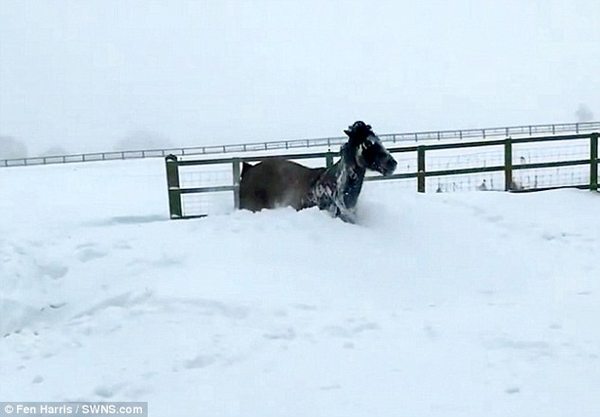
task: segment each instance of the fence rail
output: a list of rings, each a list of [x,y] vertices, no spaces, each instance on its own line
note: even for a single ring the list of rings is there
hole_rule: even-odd
[[[382,181],[406,179],[417,179],[417,192],[425,192],[427,178],[471,174],[498,172],[504,172],[504,190],[513,192],[542,190],[550,187],[536,187],[525,189],[515,182],[514,171],[519,170],[580,166],[589,165],[589,182],[567,186],[594,190],[598,190],[598,132],[593,133],[523,138],[508,137],[500,140],[492,140],[475,142],[392,147],[387,149],[394,154],[417,152],[417,171],[399,173],[384,177],[380,176],[366,177],[365,181]],[[175,155],[170,155],[165,158],[166,166],[170,211],[171,219],[203,217],[203,213],[190,215],[184,212],[181,197],[185,194],[196,194],[228,191],[234,194],[234,205],[237,209],[239,204],[238,197],[240,173],[240,165],[244,162],[255,162],[271,158],[281,157],[281,155],[207,159],[181,160]],[[519,144],[582,140],[589,140],[589,158],[583,159],[513,164],[513,146]],[[446,150],[486,147],[502,146],[504,157],[504,163],[500,165],[447,169],[427,170],[426,158],[427,152]],[[215,165],[213,164],[228,164],[232,171],[233,181],[230,185],[199,187],[181,187],[179,177],[179,167]],[[327,166],[331,165],[335,157],[339,157],[339,151],[326,151],[328,152],[305,153],[283,155],[288,159],[300,160],[307,159],[324,159]],[[554,188],[560,188],[566,186],[558,184]]]
[[[210,155],[272,151],[319,147],[330,149],[334,146],[339,146],[346,142],[347,138],[341,137],[274,141],[258,143],[250,143],[240,144],[142,150],[106,152],[10,159],[0,159],[0,167],[34,166],[39,165],[134,159],[164,157],[168,155],[185,156]],[[470,139],[546,135],[556,135],[570,133],[576,134],[600,130],[600,121],[593,122],[569,123],[486,128],[455,130],[431,131],[408,133],[382,134],[378,135],[382,141],[388,145],[397,143],[460,140]]]

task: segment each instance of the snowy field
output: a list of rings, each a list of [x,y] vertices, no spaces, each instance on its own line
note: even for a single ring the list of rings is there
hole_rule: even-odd
[[[600,193],[566,190],[527,194],[481,192],[422,195],[388,182],[367,183],[359,204],[359,225],[348,225],[315,209],[300,212],[284,209],[259,213],[233,212],[197,220],[169,221],[163,159],[1,169],[0,181],[0,401],[148,401],[151,416],[342,416],[562,416],[597,417],[600,413],[600,227]]]

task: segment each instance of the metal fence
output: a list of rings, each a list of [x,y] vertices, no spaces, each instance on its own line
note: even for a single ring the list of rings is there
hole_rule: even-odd
[[[229,154],[255,152],[290,150],[306,148],[322,148],[330,150],[345,143],[348,138],[342,136],[335,137],[312,139],[288,140],[240,144],[142,150],[105,152],[67,155],[11,159],[0,159],[0,167],[34,166],[39,165],[84,162],[139,159],[144,158],[164,157],[168,155],[183,156]],[[420,143],[439,141],[481,139],[489,139],[503,137],[527,137],[543,135],[576,134],[600,130],[600,121],[592,122],[535,125],[457,130],[429,131],[410,133],[382,134],[378,136],[386,145],[411,142]]]
[[[416,180],[416,188],[419,193],[427,190],[428,179],[477,174],[496,173],[503,177],[501,186],[491,186],[484,181],[476,187],[480,190],[533,191],[552,188],[573,187],[598,190],[598,132],[593,133],[522,138],[510,138],[472,142],[446,143],[392,147],[387,149],[400,160],[408,160],[402,155],[410,155],[405,171],[388,176],[370,176],[364,179],[368,181]],[[183,208],[182,197],[186,195],[225,192],[234,193],[231,202],[236,209],[239,204],[238,195],[241,163],[246,162],[255,162],[282,156],[245,157],[202,159],[180,159],[175,155],[168,155],[166,159],[166,167],[170,212],[171,219],[202,217],[207,213],[188,213]],[[463,167],[456,163],[449,162],[444,168],[431,170],[427,168],[428,155],[437,152],[460,150],[462,152],[494,147],[500,151],[500,163],[495,160],[489,165],[490,159],[483,159],[478,166]],[[521,156],[516,164],[514,150],[522,144],[531,144],[537,146],[537,152],[543,154],[543,149],[550,143],[565,142],[585,142],[585,156],[578,154],[573,157],[561,160],[551,157],[542,162],[529,162]],[[232,181],[228,185],[187,187],[182,185],[180,179],[180,170],[184,167],[226,165],[230,169]],[[560,180],[556,183],[545,184],[525,182],[517,173],[528,170],[558,169],[566,167],[579,167],[587,170],[584,166],[589,166],[588,173],[569,182]],[[287,159],[298,160],[319,159],[329,166],[339,157],[339,152],[327,151],[328,152],[288,154],[284,155]],[[439,185],[435,191],[444,191]]]

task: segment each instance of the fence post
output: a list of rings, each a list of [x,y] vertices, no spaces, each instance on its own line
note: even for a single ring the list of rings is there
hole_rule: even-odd
[[[418,169],[417,176],[417,184],[418,192],[425,193],[425,155],[426,145],[420,145],[417,149],[418,164],[417,171]]]
[[[594,191],[598,191],[598,143],[599,133],[593,133],[590,137],[590,190]]]
[[[232,164],[233,181],[234,189],[234,208],[237,210],[240,206],[239,193],[240,179],[241,175],[240,166],[240,160],[236,158]]]
[[[178,161],[175,155],[171,154],[165,158],[166,164],[166,168],[168,191],[170,215],[171,218],[182,218],[182,210],[181,195],[178,168]]]
[[[512,159],[512,139],[513,138],[509,137],[505,139],[504,150],[504,156],[505,162],[504,166],[505,174],[505,191],[510,191],[513,187],[513,177],[512,170],[513,172]]]
[[[326,155],[326,167],[329,168],[334,165],[333,160],[333,153],[330,151],[328,151]]]

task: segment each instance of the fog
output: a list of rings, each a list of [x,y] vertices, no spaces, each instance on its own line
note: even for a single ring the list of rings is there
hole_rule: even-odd
[[[70,152],[87,152],[158,143],[187,146],[342,135],[342,130],[358,118],[369,122],[379,133],[576,121],[599,113],[600,81],[600,4],[597,0],[461,1],[240,1],[144,1],[117,0],[49,1],[0,1],[0,135],[22,142],[31,155],[62,148]]]

